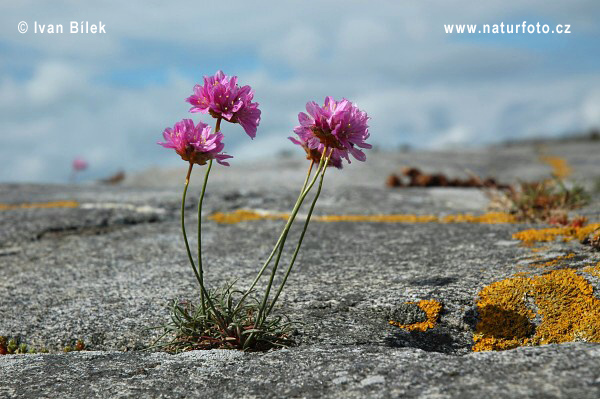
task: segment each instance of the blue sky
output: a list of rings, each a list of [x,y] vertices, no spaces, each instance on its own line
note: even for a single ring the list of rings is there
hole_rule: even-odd
[[[542,135],[553,136],[600,126],[600,4],[597,0],[564,2],[530,1],[442,2],[424,1],[407,4],[391,1],[254,1],[205,2],[113,1],[85,2],[73,1],[22,1],[0,6],[0,181],[30,181],[61,182],[67,179],[73,157],[82,156],[91,164],[84,177],[90,179],[108,175],[118,170],[134,171],[156,166],[169,167],[182,164],[178,157],[155,144],[164,128],[185,117],[212,122],[205,116],[189,114],[185,98],[191,94],[193,85],[218,69],[239,77],[241,84],[251,84],[263,112],[257,138],[252,142],[238,125],[225,125],[226,151],[239,160],[271,156],[283,150],[295,150],[287,140],[307,100],[322,101],[326,95],[353,100],[371,116],[371,142],[381,147],[391,149],[407,144],[425,149],[465,145],[483,145],[504,140]],[[571,35],[447,35],[443,24],[523,23],[571,24]],[[45,35],[32,33],[34,20],[41,24],[63,24],[67,31],[70,20],[105,23],[106,35],[61,34]],[[20,21],[28,22],[30,31],[22,35],[16,28]]]

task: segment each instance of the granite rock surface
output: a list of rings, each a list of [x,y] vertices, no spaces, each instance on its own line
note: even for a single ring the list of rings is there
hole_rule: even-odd
[[[16,337],[34,347],[49,349],[50,354],[0,356],[0,397],[15,398],[237,397],[298,397],[547,398],[600,398],[600,345],[580,341],[505,350],[473,353],[474,332],[478,321],[477,298],[483,287],[531,269],[534,262],[570,256],[567,267],[577,270],[600,260],[600,255],[575,241],[549,243],[538,254],[511,237],[513,233],[538,226],[522,224],[436,223],[313,222],[277,310],[298,322],[292,348],[264,353],[246,353],[218,350],[170,354],[145,350],[159,334],[150,328],[168,320],[168,303],[175,298],[194,298],[197,292],[182,243],[178,217],[184,170],[150,171],[129,177],[122,186],[0,184],[0,204],[8,205],[0,214],[0,335]],[[442,153],[371,153],[369,162],[353,164],[345,170],[329,172],[315,215],[373,215],[377,214],[446,215],[485,213],[489,200],[482,190],[462,188],[385,188],[386,176],[404,166],[418,166],[428,173],[441,172],[456,177],[471,173],[509,183],[547,177],[552,169],[539,160],[540,151],[565,158],[574,172],[568,182],[578,182],[593,190],[600,173],[600,143],[575,143],[558,146],[503,148]],[[236,279],[241,288],[247,287],[271,248],[284,222],[278,219],[219,224],[209,218],[210,214],[245,209],[283,213],[293,206],[307,164],[298,159],[276,159],[268,162],[215,168],[202,218],[207,283],[214,287]],[[444,306],[433,327],[424,331],[401,329],[388,323],[393,317],[406,324],[422,322],[426,316],[414,303],[433,299]],[[189,230],[193,231],[200,172],[194,172],[187,210]],[[596,192],[590,205],[576,212],[598,222],[600,197]],[[89,351],[62,354],[62,348],[81,338]],[[597,298],[600,279],[588,276]],[[291,234],[291,244],[299,236],[299,223]],[[31,204],[53,203],[57,206],[26,207]]]

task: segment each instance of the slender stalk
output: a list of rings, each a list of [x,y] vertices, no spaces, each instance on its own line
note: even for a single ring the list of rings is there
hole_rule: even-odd
[[[312,159],[303,185],[298,198],[288,219],[286,225],[294,220],[296,214],[302,203],[303,199],[302,195],[306,189],[310,176],[314,163]],[[251,291],[257,283],[269,264],[273,258],[275,253],[285,239],[285,227],[268,258],[263,265],[257,276],[253,282],[249,291]],[[319,165],[317,169],[317,176],[320,170],[321,165]]]
[[[201,289],[201,305],[202,313],[206,316],[206,306],[205,299],[211,309],[214,313],[218,321],[221,328],[225,329],[227,327],[222,324],[222,316],[218,310],[215,307],[203,283],[203,272],[201,250],[201,216],[203,201],[209,176],[212,166],[212,158],[209,162],[205,175],[200,198],[198,204],[198,219],[197,223],[198,241],[197,245],[198,259],[198,271],[195,270]],[[222,118],[218,118],[215,127],[215,132],[219,132]],[[187,246],[187,239],[186,244]],[[188,252],[189,254],[189,247]],[[191,260],[191,253],[190,258]]]
[[[324,155],[326,151],[324,151],[320,161],[319,167],[309,186],[302,192],[291,216],[286,225],[282,234],[282,238],[280,241],[278,254],[273,267],[271,273],[264,297],[258,313],[255,325],[261,326],[262,320],[270,292],[278,266],[284,247],[286,239],[292,224],[301,205],[308,193],[314,185],[319,175],[324,167]]]
[[[300,196],[306,188],[308,182],[315,162],[314,161],[312,158],[308,169],[306,178],[300,191]]]
[[[188,171],[186,177],[181,206],[181,225],[184,241],[188,256],[189,261],[197,280],[201,287],[203,286],[201,278],[197,271],[195,263],[192,256],[189,244],[187,237],[185,226],[185,204],[186,196],[192,170],[194,163],[190,162]]]
[[[268,309],[263,316],[265,320],[271,312],[274,306],[284,287],[293,267],[295,261],[300,249],[312,215],[314,209],[322,189],[325,174],[329,160],[329,156],[325,162],[325,165],[321,173],[321,177],[319,183],[315,196],[312,202],[301,234],[297,245],[283,279],[281,284],[270,305]]]
[[[198,215],[197,232],[198,236],[197,247],[198,268],[198,272],[201,282],[202,287],[204,282],[203,275],[203,269],[201,249],[201,218],[203,201],[207,185],[208,179],[212,166],[213,160],[211,159],[208,164],[205,174],[204,180],[200,197],[198,204]],[[202,314],[206,315],[206,307],[205,302],[204,293],[201,289],[201,300]]]
[[[190,176],[192,171],[193,165],[191,161],[187,174],[182,198],[181,213],[181,224],[183,236],[189,261],[195,276],[200,286],[201,294],[205,296],[209,305],[211,309],[215,314],[222,328],[226,328],[222,324],[221,320],[222,318],[221,314],[216,309],[205,288],[201,278],[199,274],[192,256],[189,244],[187,237],[185,226],[185,203],[187,191],[189,184]]]
[[[286,231],[285,227],[274,247],[272,251],[260,270],[258,274],[251,285],[249,289],[247,289],[239,301],[234,310],[234,312],[238,310],[239,307],[254,288],[264,273],[267,267],[273,258],[276,252],[280,246],[282,241],[285,240]],[[297,209],[300,208],[302,195],[307,186],[311,173],[314,164],[314,160],[311,161],[306,177],[298,198],[294,206],[292,213],[288,219],[286,225],[295,218],[295,210],[297,214]],[[317,176],[320,169],[320,165],[317,171]]]

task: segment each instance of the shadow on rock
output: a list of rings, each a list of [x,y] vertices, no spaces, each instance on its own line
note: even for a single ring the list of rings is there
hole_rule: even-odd
[[[535,326],[531,319],[513,310],[494,305],[487,305],[478,309],[479,319],[476,325],[475,331],[485,337],[501,339],[519,339],[529,337],[535,333]]]
[[[424,332],[399,330],[385,339],[387,345],[396,348],[417,348],[429,352],[435,352],[447,354],[455,354],[469,350],[471,346],[471,342],[464,337],[455,338],[452,331],[437,327]]]
[[[472,331],[475,331],[477,324],[479,320],[479,315],[476,306],[473,306],[467,310],[463,316],[462,320],[465,324],[469,326]]]
[[[429,277],[431,278],[415,279],[409,280],[408,283],[413,286],[434,286],[439,287],[448,285],[455,282],[459,279],[455,277]]]

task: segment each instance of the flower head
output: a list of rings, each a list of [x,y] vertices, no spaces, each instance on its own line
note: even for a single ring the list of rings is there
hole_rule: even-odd
[[[325,148],[331,152],[330,165],[341,168],[343,157],[350,163],[349,153],[358,161],[366,161],[366,156],[359,148],[372,148],[366,141],[369,137],[367,121],[369,118],[366,113],[346,99],[337,101],[330,97],[326,97],[323,107],[314,102],[307,103],[306,108],[308,114],[301,112],[298,116],[300,125],[293,129],[300,140],[290,137],[291,141],[303,147],[308,154],[307,158],[319,161]]]
[[[78,157],[73,160],[72,165],[73,170],[77,172],[78,171],[82,171],[86,169],[87,169],[88,165],[87,161],[84,159],[80,157]]]
[[[190,112],[210,113],[215,118],[222,118],[233,123],[239,123],[250,137],[254,139],[260,120],[261,112],[258,108],[258,103],[252,102],[254,93],[249,85],[241,87],[237,84],[237,76],[229,77],[219,70],[214,76],[204,76],[204,85],[194,85],[194,94],[186,99],[192,106]]]
[[[165,141],[156,143],[166,148],[173,148],[180,155],[183,160],[198,164],[203,166],[209,160],[215,159],[221,165],[229,166],[229,163],[224,161],[225,159],[232,158],[232,156],[221,153],[224,147],[222,142],[223,134],[219,132],[211,134],[211,128],[206,124],[199,122],[195,127],[192,119],[185,119],[176,123],[173,128],[166,128],[163,133]]]

